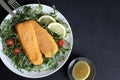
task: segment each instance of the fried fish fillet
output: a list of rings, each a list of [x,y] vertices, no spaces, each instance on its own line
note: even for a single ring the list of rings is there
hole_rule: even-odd
[[[20,40],[21,45],[23,48],[30,62],[34,64],[34,65],[38,65],[42,64],[43,60],[42,55],[40,51],[37,39],[34,28],[33,27],[33,23],[32,25],[31,21],[23,21],[25,22],[18,23],[16,26],[16,30],[18,34],[19,42]]]
[[[32,23],[32,24],[34,28],[37,38],[39,46],[40,51],[46,56],[44,57],[51,57],[58,52],[58,46],[53,38],[48,32],[48,31],[39,25],[36,21],[32,20],[29,21]]]

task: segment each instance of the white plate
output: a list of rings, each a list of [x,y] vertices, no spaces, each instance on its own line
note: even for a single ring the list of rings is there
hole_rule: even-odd
[[[7,67],[9,69],[13,72],[21,76],[29,78],[39,78],[47,76],[52,74],[61,68],[65,63],[69,57],[71,52],[71,50],[69,51],[64,61],[63,61],[59,64],[57,69],[53,70],[46,71],[42,72],[31,72],[25,71],[22,73],[17,69],[13,66],[13,63],[10,58],[3,53],[2,48],[2,43],[0,38],[0,57],[3,62]],[[72,50],[73,42],[73,38],[72,31],[68,22],[64,16],[59,12],[57,14],[57,18],[63,19],[66,24],[67,22],[70,31],[71,31],[69,36],[67,38],[68,42],[72,43],[71,44],[71,48]],[[46,5],[42,5],[43,7],[43,11],[44,13],[48,13],[53,12],[53,8]],[[35,7],[40,5],[37,4],[30,4],[26,5],[23,6],[30,6],[34,8]],[[13,16],[9,14],[5,17],[5,19],[9,19]],[[16,12],[17,8],[16,10],[13,11]],[[1,25],[3,23],[2,21]],[[22,5],[21,7],[23,7]]]

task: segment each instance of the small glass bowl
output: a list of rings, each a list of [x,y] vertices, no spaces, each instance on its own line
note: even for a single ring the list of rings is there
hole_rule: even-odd
[[[95,66],[94,65],[89,59],[82,57],[78,57],[74,59],[70,62],[70,63],[68,67],[68,72],[67,72],[70,79],[70,80],[74,80],[73,75],[72,77],[72,72],[73,66],[74,66],[76,62],[80,61],[84,61],[88,63],[90,67],[90,74],[86,80],[94,80],[96,72]]]

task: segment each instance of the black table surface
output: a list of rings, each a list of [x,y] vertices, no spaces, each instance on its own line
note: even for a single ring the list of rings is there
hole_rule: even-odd
[[[25,78],[17,75],[11,71],[5,66],[1,60],[0,61],[0,80],[69,80],[68,76],[67,75],[67,67],[71,60],[77,57],[85,57],[91,60],[95,65],[96,69],[96,73],[95,80],[120,80],[120,36],[119,38],[120,32],[120,2],[116,0],[111,1],[111,0],[66,0],[41,0],[39,1],[43,4],[49,5],[50,6],[55,5],[58,10],[66,17],[70,24],[73,32],[74,38],[74,43],[71,55],[65,65],[59,70],[53,74],[49,76],[43,78],[33,79]],[[33,3],[37,3],[37,0],[16,0],[22,5]],[[8,13],[0,6],[0,23]]]

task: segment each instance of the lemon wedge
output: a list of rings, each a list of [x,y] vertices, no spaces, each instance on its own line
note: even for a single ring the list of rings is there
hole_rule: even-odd
[[[72,76],[73,76],[75,80],[86,80],[90,74],[90,67],[88,63],[84,61],[78,61],[74,66],[72,70]]]
[[[39,22],[43,24],[50,24],[52,22],[56,22],[56,21],[52,16],[48,15],[44,15],[39,18]]]
[[[51,23],[48,25],[48,27],[49,29],[62,37],[65,37],[66,33],[66,29],[65,28],[62,24],[55,22]]]

